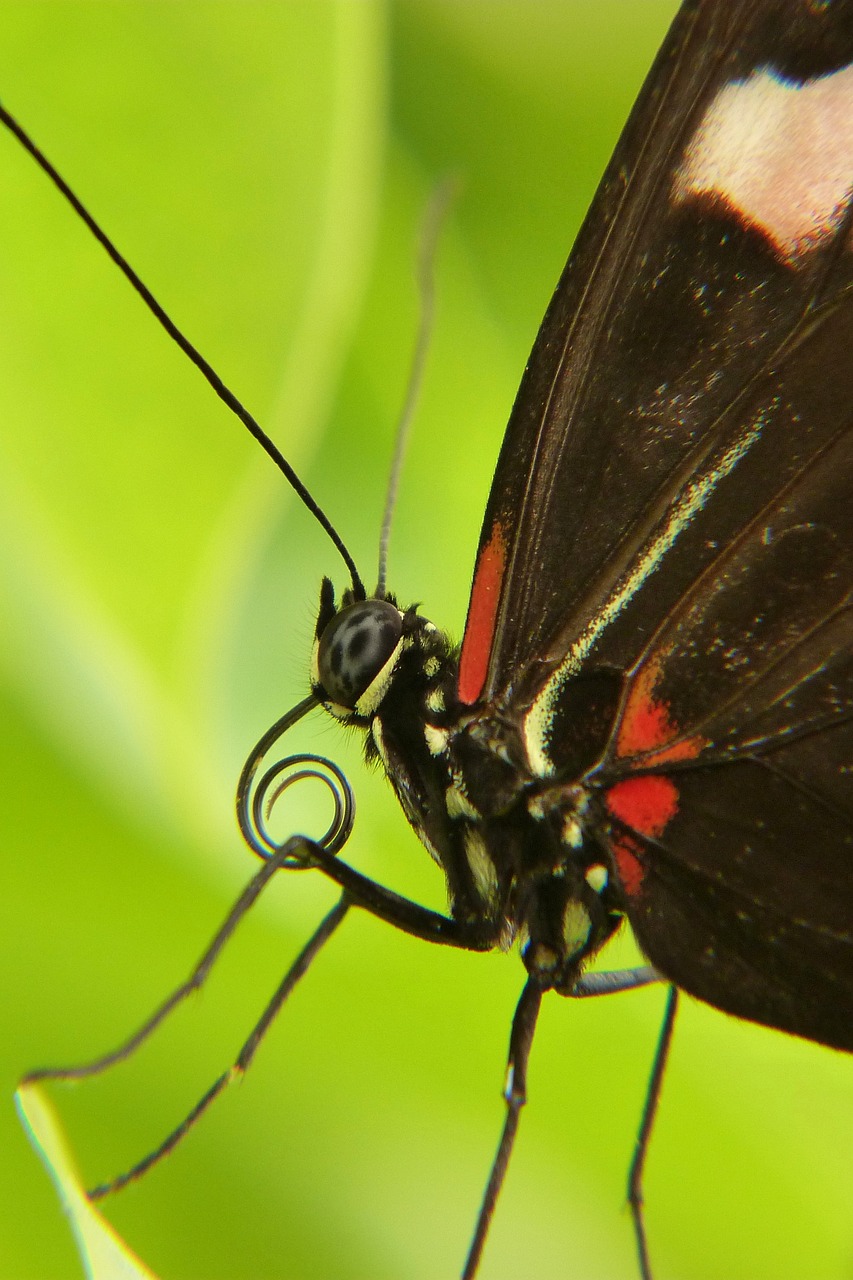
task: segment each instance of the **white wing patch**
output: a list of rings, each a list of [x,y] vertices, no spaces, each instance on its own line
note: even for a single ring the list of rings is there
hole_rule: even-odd
[[[767,67],[754,71],[747,79],[730,83],[721,90],[706,111],[690,143],[674,182],[674,199],[681,204],[692,197],[715,196],[727,202],[748,223],[762,229],[782,258],[792,265],[831,237],[843,218],[853,192],[853,64],[800,84]]]

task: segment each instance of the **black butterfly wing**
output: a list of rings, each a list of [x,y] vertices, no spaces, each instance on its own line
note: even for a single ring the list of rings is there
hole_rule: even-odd
[[[637,939],[656,965],[690,992],[730,1012],[853,1051],[853,444],[853,375],[835,372],[841,351],[853,351],[853,295],[840,305],[827,310],[798,345],[753,390],[751,402],[737,405],[735,432],[761,431],[761,446],[728,489],[723,482],[714,497],[735,517],[742,504],[744,520],[662,623],[629,675],[606,759],[598,771],[607,817],[599,830],[618,870]],[[753,494],[762,496],[758,512],[748,514]]]
[[[595,747],[584,772],[600,803],[591,826],[618,873],[637,938],[652,961],[678,984],[730,1012],[853,1050],[853,668],[851,638],[853,427],[853,3],[812,4],[804,0],[700,1],[684,5],[646,84],[541,328],[509,425],[484,523],[458,681],[462,702],[489,701],[519,722],[531,768],[544,776],[568,776],[585,739]],[[583,704],[611,727],[579,727],[576,712]],[[620,690],[608,710],[607,688]]]
[[[463,702],[500,698],[517,689],[520,674],[562,663],[569,645],[597,618],[687,477],[700,471],[715,448],[719,418],[795,332],[810,308],[844,291],[853,277],[850,252],[839,253],[839,202],[853,177],[849,113],[840,145],[847,152],[823,166],[827,186],[810,222],[786,221],[772,197],[793,167],[797,89],[803,78],[829,77],[853,57],[853,8],[847,0],[822,7],[798,0],[700,0],[683,6],[645,84],[542,324],[510,419],[484,520],[461,659],[459,689]],[[800,169],[821,168],[806,128]],[[633,641],[607,647],[619,666],[631,662]],[[708,116],[716,108],[718,143],[733,147],[728,171]],[[811,99],[807,104],[811,130],[829,127]],[[744,141],[762,130],[771,137],[750,156]],[[699,569],[688,564],[680,575],[688,580]]]

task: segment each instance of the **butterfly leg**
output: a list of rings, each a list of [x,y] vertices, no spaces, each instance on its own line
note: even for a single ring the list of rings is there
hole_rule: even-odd
[[[347,895],[343,894],[333,909],[327,914],[292,964],[240,1051],[235,1061],[214,1083],[199,1100],[185,1118],[157,1147],[119,1176],[90,1190],[89,1198],[96,1200],[118,1190],[140,1177],[172,1150],[188,1132],[215,1099],[233,1080],[242,1076],[248,1068],[265,1034],[298,981],[306,972],[318,953],[343,920],[350,906]]]
[[[28,1073],[19,1083],[25,1085],[46,1080],[74,1080],[96,1075],[129,1057],[153,1032],[173,1010],[191,994],[202,986],[225,945],[276,871],[293,866],[295,861],[301,860],[306,840],[297,836],[269,858],[244,889],[187,980],[174,990],[140,1027],[116,1049],[87,1063],[71,1067],[41,1068]]]
[[[318,844],[312,845],[307,864],[319,870],[343,889],[352,906],[358,906],[403,932],[430,942],[475,951],[488,951],[497,945],[499,927],[491,921],[458,920],[434,911],[398,894],[361,873]]]
[[[582,975],[575,983],[568,993],[571,998],[595,997],[638,989],[644,986],[664,981],[663,977],[651,966],[639,966],[634,968],[608,971],[597,971]]]
[[[526,1101],[526,1073],[544,987],[531,975],[524,988],[513,1017],[504,1094],[507,1110],[503,1131],[492,1166],[461,1280],[475,1280],[486,1238],[500,1190],[503,1184],[518,1128],[521,1110]]]
[[[640,1271],[643,1280],[653,1280],[647,1246],[643,1213],[643,1177],[646,1159],[661,1092],[664,1075],[669,1055],[678,1003],[678,991],[674,986],[670,986],[663,1020],[654,1058],[628,1179],[628,1199],[634,1227]]]

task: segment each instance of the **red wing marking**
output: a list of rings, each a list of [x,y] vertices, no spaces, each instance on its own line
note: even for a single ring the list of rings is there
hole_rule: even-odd
[[[659,674],[659,662],[651,661],[641,671],[631,685],[622,716],[617,739],[616,755],[623,758],[638,754],[644,754],[643,767],[657,766],[668,762],[695,758],[707,743],[701,736],[681,737],[681,730],[672,718],[669,703],[653,695]]]
[[[458,678],[458,696],[465,705],[473,704],[480,695],[486,679],[506,561],[506,542],[502,526],[495,522],[489,540],[481,550],[477,563],[460,659]]]
[[[611,815],[638,833],[653,838],[660,837],[678,810],[678,788],[671,778],[660,775],[643,775],[622,780],[606,791],[606,804]],[[629,896],[639,893],[645,873],[643,865],[637,855],[639,845],[626,833],[621,833],[613,840],[613,850],[622,883]]]
[[[702,736],[680,737],[681,730],[673,718],[669,702],[655,695],[659,674],[659,659],[648,662],[631,684],[617,734],[616,755],[623,758],[641,754],[643,769],[697,757],[707,742]],[[658,839],[678,812],[679,796],[677,784],[670,776],[644,773],[618,781],[606,791],[605,800],[610,815],[639,835]],[[615,834],[612,848],[622,882],[628,896],[640,893],[645,872],[640,845],[626,832]]]
[[[659,837],[678,810],[678,790],[671,778],[661,775],[644,775],[621,780],[606,791],[606,803],[610,812],[627,826],[644,835],[651,837]]]
[[[640,894],[645,873],[645,869],[638,855],[639,847],[636,841],[626,834],[622,834],[613,843],[613,851],[622,886],[630,897]]]

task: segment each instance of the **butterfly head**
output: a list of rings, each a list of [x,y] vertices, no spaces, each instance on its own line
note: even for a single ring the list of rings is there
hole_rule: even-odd
[[[421,640],[437,629],[413,608],[402,611],[391,594],[378,598],[356,599],[350,591],[345,592],[338,605],[330,580],[323,579],[311,669],[311,688],[314,695],[331,714],[347,723],[364,726],[370,723],[390,689],[405,654],[422,648]]]

